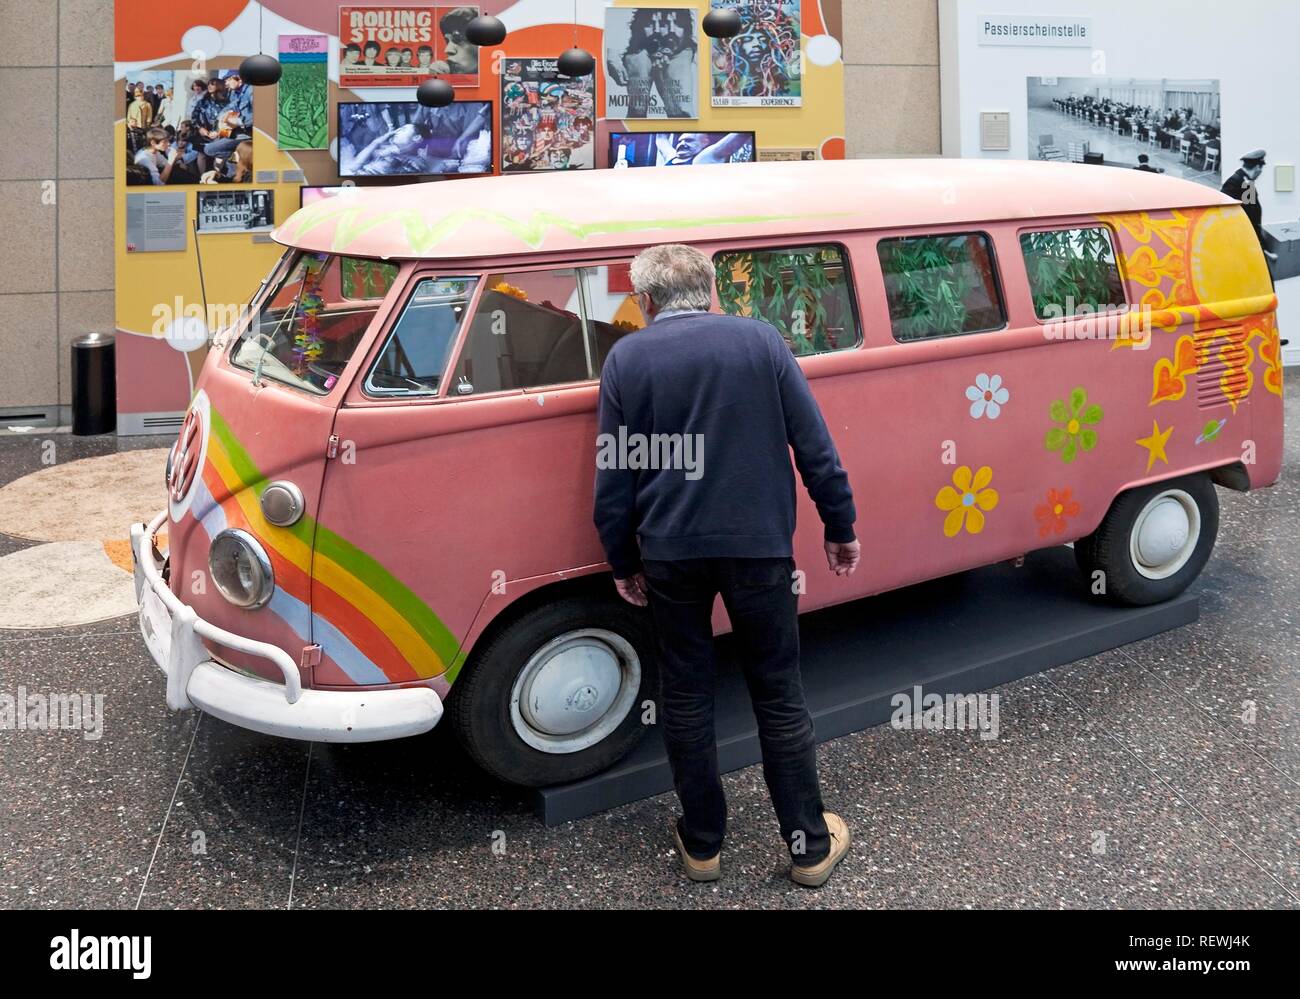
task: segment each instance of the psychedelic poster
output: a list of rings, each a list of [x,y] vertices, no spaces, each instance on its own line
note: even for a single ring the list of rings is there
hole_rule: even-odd
[[[733,38],[712,40],[711,55],[711,81],[712,107],[798,107],[802,105],[800,46],[801,23],[800,0],[712,0],[713,9],[734,8],[742,19],[741,31]]]
[[[478,47],[467,42],[465,31],[480,10],[475,6],[388,5],[384,6],[344,6],[339,8],[339,86],[345,88],[368,87],[415,87],[436,74],[452,86],[475,87],[479,84]]]
[[[328,35],[285,35],[281,34],[278,46],[282,75],[278,85],[278,120],[277,143],[281,149],[322,149],[328,147]]]
[[[698,65],[695,11],[681,8],[625,8],[607,7],[605,13],[605,117],[624,120],[663,119],[694,119],[698,117]]]
[[[556,58],[508,58],[503,62],[501,80],[502,172],[586,169],[594,168],[594,81],[591,75],[580,78],[559,77]]]

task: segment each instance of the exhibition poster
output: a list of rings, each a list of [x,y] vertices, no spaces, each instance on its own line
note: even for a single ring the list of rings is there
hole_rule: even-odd
[[[328,147],[328,35],[285,35],[281,34],[278,46],[282,75],[278,85],[278,110],[277,143],[281,149],[322,149]]]
[[[713,107],[802,107],[800,49],[800,0],[712,0],[713,9],[733,8],[741,17],[742,27],[736,37],[711,40],[711,92]]]
[[[367,87],[415,87],[436,74],[452,86],[471,87],[479,84],[478,47],[468,42],[464,34],[470,22],[477,16],[480,8],[473,6],[386,5],[382,6],[344,6],[339,8],[339,86],[344,88]]]
[[[502,172],[589,169],[594,167],[594,78],[590,75],[579,78],[560,77],[556,58],[514,58],[503,61],[501,78]]]
[[[129,186],[169,186],[232,182],[245,183],[253,180],[253,86],[242,80],[236,68],[201,72],[190,70],[147,70],[130,73],[123,82],[125,105],[125,183]]]
[[[274,228],[274,192],[268,189],[240,190],[217,189],[210,191],[199,191],[197,197],[197,228],[199,232],[243,232],[268,231]]]
[[[674,118],[693,119],[698,117],[698,61],[695,11],[677,8],[611,8],[606,8],[605,35],[605,117],[625,120]]]

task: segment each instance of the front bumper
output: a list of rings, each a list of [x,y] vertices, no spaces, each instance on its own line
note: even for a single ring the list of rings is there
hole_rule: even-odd
[[[167,516],[165,509],[146,525],[134,524],[131,530],[135,586],[141,632],[152,658],[167,678],[166,702],[173,711],[196,707],[233,724],[275,736],[326,742],[369,742],[411,736],[431,730],[440,719],[444,708],[436,691],[426,688],[350,692],[303,690],[298,665],[282,648],[224,631],[200,617],[174,595],[162,577],[162,563],[154,538]],[[201,638],[245,654],[268,658],[284,675],[284,685],[234,671],[213,659]]]

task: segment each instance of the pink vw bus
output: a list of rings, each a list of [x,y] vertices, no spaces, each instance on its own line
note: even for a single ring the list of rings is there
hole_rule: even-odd
[[[644,325],[626,276],[631,256],[654,242],[690,242],[715,260],[717,309],[766,319],[782,330],[814,388],[856,492],[864,564],[848,579],[824,571],[816,512],[802,496],[795,559],[806,568],[805,611],[1072,542],[1083,573],[1079,598],[1146,604],[1178,595],[1202,570],[1218,532],[1216,485],[1242,490],[1274,483],[1282,455],[1282,372],[1274,295],[1263,255],[1242,207],[1209,188],[1150,174],[1053,163],[916,160],[746,164],[698,170],[595,171],[358,190],[302,208],[274,233],[287,250],[227,343],[211,351],[167,471],[168,508],[133,532],[141,627],[174,709],[197,707],[237,725],[285,737],[342,742],[390,739],[429,731],[445,712],[472,756],[493,775],[527,786],[574,780],[610,765],[638,741],[657,682],[648,614],[617,599],[591,520],[598,374],[613,342]]]

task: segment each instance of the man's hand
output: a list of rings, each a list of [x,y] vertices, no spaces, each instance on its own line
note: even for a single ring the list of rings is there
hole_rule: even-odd
[[[643,607],[648,605],[648,599],[646,593],[646,580],[643,573],[636,573],[625,579],[615,579],[615,585],[619,594],[624,600],[633,605]]]
[[[860,543],[855,540],[847,543],[825,542],[824,546],[828,562],[828,567],[835,575],[846,577],[852,575],[859,563],[861,552]]]

